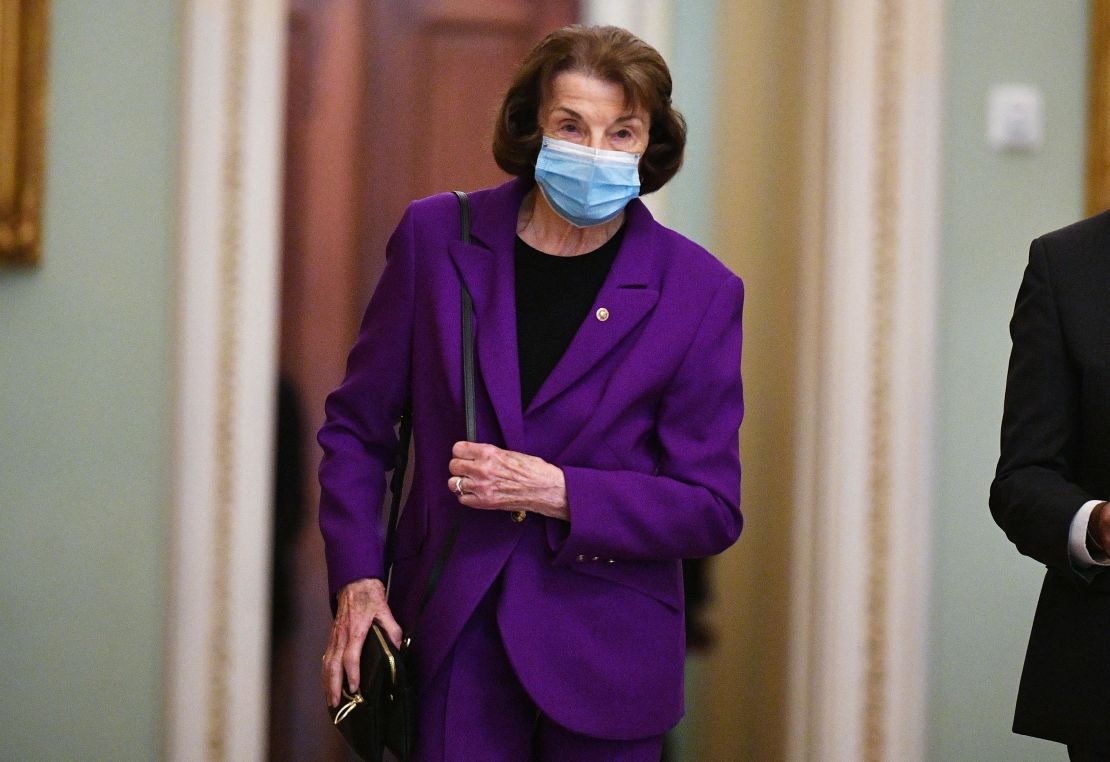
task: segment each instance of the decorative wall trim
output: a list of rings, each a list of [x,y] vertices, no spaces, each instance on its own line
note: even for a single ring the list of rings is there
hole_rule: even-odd
[[[891,514],[896,504],[892,480],[892,423],[891,406],[893,359],[890,352],[895,340],[894,310],[894,279],[898,269],[899,235],[897,220],[900,202],[898,182],[902,162],[898,141],[903,93],[900,87],[903,45],[900,1],[881,0],[876,31],[876,83],[875,126],[876,160],[874,170],[874,281],[871,318],[872,327],[870,424],[870,504],[867,517],[870,558],[867,577],[866,681],[864,712],[864,759],[870,762],[883,759],[887,746],[886,721],[889,714],[885,695],[891,644],[888,629],[889,613],[887,581],[890,577]]]
[[[218,268],[218,292],[216,373],[219,380],[216,403],[215,473],[214,528],[211,545],[212,560],[210,632],[208,638],[210,699],[207,709],[207,759],[218,760],[227,759],[228,712],[230,657],[230,581],[234,527],[236,467],[241,444],[235,424],[236,394],[239,387],[238,351],[241,313],[240,296],[241,284],[243,187],[241,183],[245,65],[247,49],[246,8],[241,0],[229,2],[226,37],[227,61],[224,97],[225,135],[221,185],[222,220]]]
[[[803,327],[799,411],[797,559],[791,565],[799,572],[794,586],[789,759],[915,760],[924,758],[929,530],[936,272],[938,258],[941,64],[943,50],[941,5],[927,0],[844,0],[821,3],[809,21],[811,59],[807,151],[812,178],[803,257]]]
[[[268,673],[269,539],[272,524],[271,483],[274,401],[276,382],[276,335],[286,10],[281,0],[192,0],[186,4],[182,137],[180,258],[177,314],[173,546],[168,632],[167,757],[172,760],[251,760],[264,756]]]

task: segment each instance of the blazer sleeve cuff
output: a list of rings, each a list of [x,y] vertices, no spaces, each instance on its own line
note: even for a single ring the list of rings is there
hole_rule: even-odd
[[[596,525],[598,517],[584,497],[587,487],[581,483],[589,480],[588,469],[563,466],[570,517],[570,523],[554,522],[554,529],[548,533],[549,545],[556,554],[554,561],[558,564],[571,564],[580,558],[592,558],[603,541],[603,534]]]

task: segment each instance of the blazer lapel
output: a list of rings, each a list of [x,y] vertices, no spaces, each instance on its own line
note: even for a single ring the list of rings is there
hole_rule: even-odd
[[[619,252],[591,310],[558,363],[536,393],[525,415],[549,402],[585,375],[590,369],[611,352],[653,309],[660,294],[654,286],[654,221],[646,207],[637,199],[629,205],[627,227]]]
[[[474,301],[476,355],[478,370],[490,399],[508,449],[519,450],[524,446],[516,324],[514,246],[517,212],[526,188],[526,184],[518,180],[493,189],[481,202],[472,204],[472,244],[453,241],[448,249]]]

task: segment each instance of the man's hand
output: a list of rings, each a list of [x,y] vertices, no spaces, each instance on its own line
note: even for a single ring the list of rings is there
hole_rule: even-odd
[[[1110,547],[1110,513],[1107,502],[1102,502],[1095,506],[1091,513],[1088,525],[1087,542],[1089,551],[1093,558],[1100,560],[1107,558]]]
[[[394,645],[400,646],[402,631],[388,607],[384,585],[379,579],[360,579],[346,585],[338,594],[338,610],[332,629],[329,644],[323,658],[321,680],[328,706],[335,707],[339,705],[343,684],[343,678],[346,673],[349,693],[358,692],[360,680],[360,662],[363,644],[374,620],[379,622]]]

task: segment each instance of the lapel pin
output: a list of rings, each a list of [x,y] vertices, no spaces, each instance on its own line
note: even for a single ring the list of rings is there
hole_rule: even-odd
[[[605,307],[601,307],[595,312],[596,317],[599,321],[604,322],[608,320],[610,315],[609,311]]]

